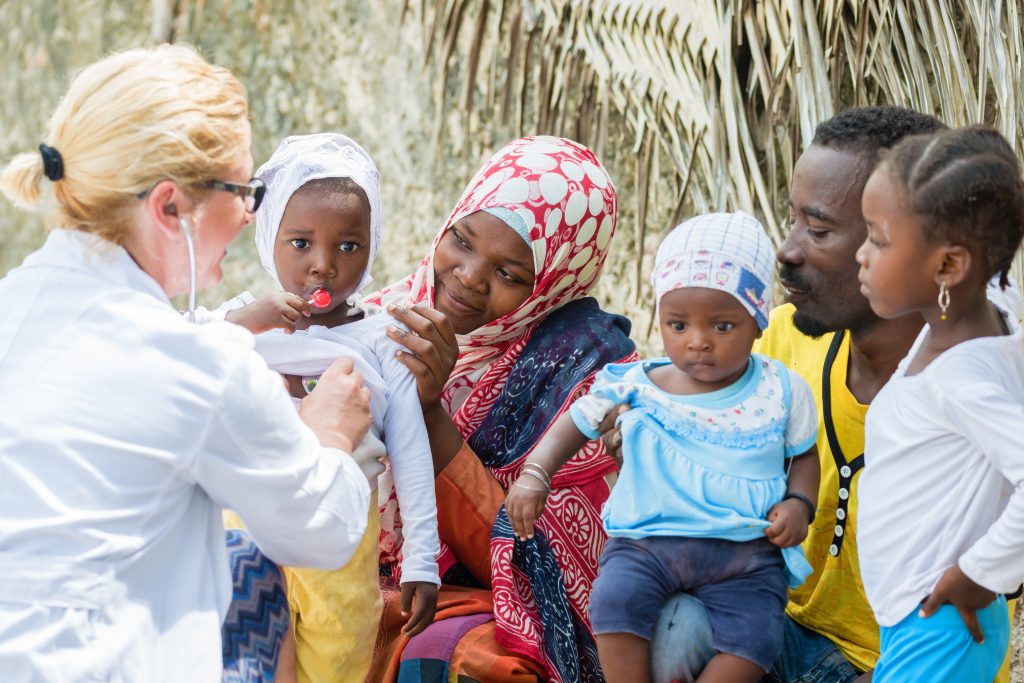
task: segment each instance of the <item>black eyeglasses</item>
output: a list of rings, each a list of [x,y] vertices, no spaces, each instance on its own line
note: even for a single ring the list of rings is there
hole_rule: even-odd
[[[260,178],[254,178],[245,184],[238,184],[214,180],[210,180],[200,183],[200,186],[211,189],[229,192],[244,199],[246,212],[255,213],[258,209],[266,193],[266,185]]]
[[[266,185],[260,178],[253,178],[248,183],[238,184],[215,180],[202,181],[197,185],[205,188],[228,192],[242,198],[245,204],[245,210],[249,213],[256,213],[266,193]],[[152,189],[152,187],[137,195],[138,199],[144,199]]]

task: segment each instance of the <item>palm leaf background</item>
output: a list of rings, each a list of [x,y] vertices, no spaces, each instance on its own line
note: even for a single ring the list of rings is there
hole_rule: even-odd
[[[634,184],[624,200],[635,203],[625,220],[632,243],[628,259],[613,260],[608,272],[634,305],[647,300],[646,262],[658,237],[685,216],[703,211],[744,209],[762,218],[776,244],[785,236],[785,203],[795,158],[810,141],[816,124],[848,106],[882,103],[899,104],[932,113],[954,126],[981,121],[999,127],[1020,153],[1024,144],[1024,98],[1020,4],[985,0],[898,0],[891,2],[854,2],[846,0],[725,0],[698,2],[599,0],[587,2],[568,0],[423,0],[415,5],[425,32],[426,56],[441,72],[434,91],[437,109],[456,108],[459,117],[439,118],[438,133],[459,136],[470,146],[479,121],[513,121],[517,131],[568,135],[595,147],[601,157],[609,147],[631,150],[629,169],[618,167],[617,178],[629,174]]]
[[[645,353],[659,346],[650,334],[651,304],[646,280],[658,239],[681,219],[700,211],[743,208],[761,217],[776,242],[785,234],[785,202],[794,160],[808,143],[818,122],[847,106],[886,102],[934,113],[953,126],[982,121],[999,127],[1021,153],[1024,142],[1024,54],[1020,0],[282,0],[0,0],[0,160],[35,147],[71,74],[112,50],[169,40],[193,42],[212,60],[230,67],[247,86],[252,109],[254,159],[262,163],[283,136],[333,128],[351,134],[373,153],[384,179],[385,246],[373,272],[381,285],[410,271],[480,161],[516,134],[541,132],[568,135],[594,147],[614,176],[621,200],[620,231],[597,293],[604,306],[634,319],[634,336]],[[0,201],[0,275],[18,263],[44,240],[43,219],[22,214]],[[259,295],[269,288],[250,240],[241,239],[227,258],[224,284],[201,295],[201,303],[214,304],[247,287]]]

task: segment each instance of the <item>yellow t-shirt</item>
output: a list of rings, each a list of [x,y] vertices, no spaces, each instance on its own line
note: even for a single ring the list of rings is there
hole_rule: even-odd
[[[879,653],[878,627],[861,583],[856,540],[857,488],[864,445],[864,424],[868,406],[858,402],[846,385],[850,346],[849,334],[842,334],[830,371],[830,406],[835,438],[843,455],[837,460],[829,441],[823,397],[823,373],[830,347],[836,339],[831,333],[815,339],[800,333],[792,323],[793,305],[783,305],[772,311],[767,329],[753,350],[783,362],[807,381],[814,395],[819,421],[817,445],[821,466],[817,515],[802,548],[814,571],[800,588],[790,591],[787,614],[798,623],[829,638],[852,664],[861,670],[873,669]],[[1008,681],[1008,659],[997,679],[997,683]],[[1011,616],[1016,603],[1010,602]]]
[[[823,402],[823,370],[834,334],[814,339],[799,332],[792,323],[793,306],[787,305],[775,309],[770,316],[770,324],[754,350],[783,362],[806,380],[814,394],[819,421],[817,445],[821,466],[817,514],[802,548],[814,571],[801,587],[791,591],[787,614],[800,624],[831,639],[852,664],[862,670],[872,669],[878,656],[879,646],[878,627],[860,581],[856,538],[857,488],[864,445],[864,422],[868,406],[858,402],[847,387],[847,370],[849,355],[849,334],[843,334],[830,371],[830,395],[832,422],[842,461],[838,463],[829,442]]]

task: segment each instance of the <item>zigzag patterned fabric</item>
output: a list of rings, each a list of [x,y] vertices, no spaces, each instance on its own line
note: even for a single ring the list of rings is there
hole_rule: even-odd
[[[272,683],[282,643],[288,629],[289,615],[284,579],[278,567],[261,553],[246,530],[228,529],[226,541],[233,582],[233,597],[222,628],[223,683]]]

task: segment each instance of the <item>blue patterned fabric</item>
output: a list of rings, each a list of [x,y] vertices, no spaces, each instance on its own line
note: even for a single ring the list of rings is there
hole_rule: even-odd
[[[228,683],[272,683],[282,643],[288,629],[289,615],[284,579],[278,567],[261,553],[247,532],[231,528],[225,533],[233,585],[233,597],[222,628],[223,682]]]
[[[605,365],[621,360],[635,351],[635,346],[628,336],[631,326],[629,319],[602,311],[593,298],[585,298],[570,303],[550,314],[537,328],[521,354],[494,406],[467,442],[486,467],[495,468],[509,466],[521,460],[549,427],[569,399],[576,386]]]
[[[628,337],[630,326],[628,319],[601,311],[594,299],[586,298],[568,304],[549,316],[538,326],[511,372],[497,402],[467,443],[487,467],[496,468],[514,466],[522,460],[564,408],[574,389],[604,365],[624,359],[636,350]],[[543,646],[548,668],[555,670],[563,681],[603,681],[595,642],[588,628],[572,609],[559,568],[557,555],[541,531],[525,544],[515,538],[503,506],[492,529],[492,543],[513,543],[512,570],[526,577],[543,626]]]

